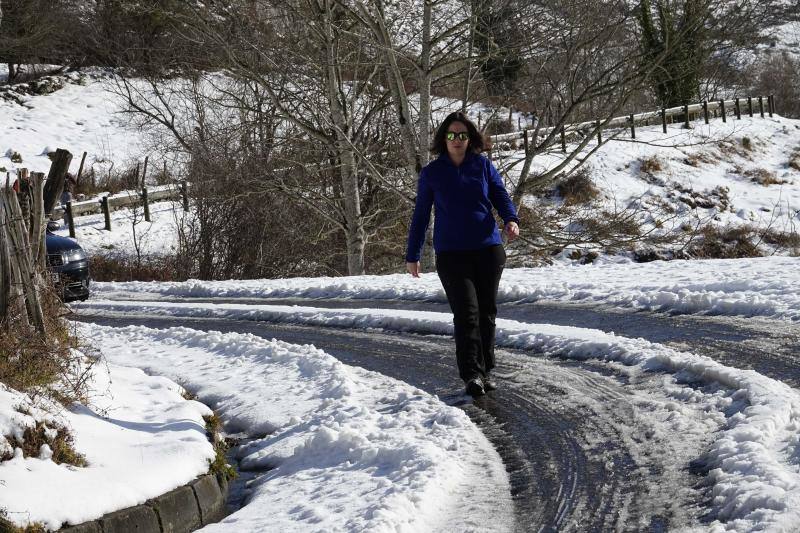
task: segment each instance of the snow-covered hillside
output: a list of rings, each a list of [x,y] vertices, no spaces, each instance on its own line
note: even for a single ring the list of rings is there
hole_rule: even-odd
[[[746,225],[777,233],[795,233],[800,209],[800,121],[777,116],[761,118],[757,111],[752,119],[744,114],[740,121],[731,116],[726,123],[714,118],[708,126],[696,120],[689,131],[678,124],[669,126],[668,133],[663,135],[660,124],[638,128],[635,142],[625,130],[594,153],[586,166],[600,196],[592,202],[597,213],[617,213],[628,208],[643,223],[642,231],[669,232],[694,231],[705,223],[725,227]],[[132,165],[149,155],[146,136],[130,125],[119,98],[107,91],[108,79],[70,75],[64,87],[49,95],[25,95],[18,104],[15,100],[0,100],[0,119],[12,127],[0,129],[0,167],[13,173],[18,167],[47,172],[50,162],[45,153],[55,148],[65,148],[76,154],[70,170],[76,173],[82,151],[88,151],[86,168],[94,168],[99,174]],[[110,243],[118,249],[131,249],[126,244],[110,242],[100,217],[89,217],[79,221],[78,240],[94,252],[108,250]],[[508,169],[507,176],[510,187],[516,182],[520,165],[509,164],[523,156],[520,150],[495,152],[497,165]],[[151,230],[144,222],[139,229],[150,233],[150,240],[167,251],[175,245],[167,230]],[[532,172],[541,172],[558,163],[563,156],[557,151],[536,158]],[[527,197],[524,203],[534,211],[559,205],[559,197],[542,199]],[[120,211],[114,233],[129,233],[129,216]],[[147,252],[154,253],[158,251],[147,245]],[[111,241],[126,240],[122,235]]]

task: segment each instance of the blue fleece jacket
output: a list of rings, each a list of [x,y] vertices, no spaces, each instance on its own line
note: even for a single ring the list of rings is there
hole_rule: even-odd
[[[505,222],[518,221],[517,213],[498,172],[486,157],[469,152],[460,166],[456,167],[445,153],[441,155],[422,169],[418,182],[416,203],[410,227],[406,257],[407,262],[419,261],[428,225],[430,220],[431,206],[435,206],[435,219],[433,243],[435,252],[475,250],[502,243],[492,210],[493,206]]]

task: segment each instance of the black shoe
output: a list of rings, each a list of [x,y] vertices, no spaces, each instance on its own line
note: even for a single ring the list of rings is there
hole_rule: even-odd
[[[497,389],[497,385],[495,381],[491,377],[491,376],[487,374],[482,380],[483,387],[485,391],[493,391]]]
[[[466,393],[471,396],[475,397],[484,395],[485,393],[483,385],[479,378],[474,378],[466,383]]]

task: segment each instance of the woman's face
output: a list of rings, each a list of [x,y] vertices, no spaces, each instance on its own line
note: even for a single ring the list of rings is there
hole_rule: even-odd
[[[452,140],[447,139],[450,135],[446,136],[446,143],[448,154],[451,159],[462,159],[466,153],[469,143],[468,136],[465,140],[460,138],[465,136],[468,132],[466,125],[459,121],[454,121],[449,126],[447,132],[449,135],[451,133],[455,134]]]

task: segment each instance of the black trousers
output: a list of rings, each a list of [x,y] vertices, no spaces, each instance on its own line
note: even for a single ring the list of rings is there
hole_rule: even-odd
[[[460,377],[465,381],[484,376],[495,367],[494,345],[495,337],[495,320],[497,312],[496,299],[499,283],[506,258],[502,245],[495,245],[482,249],[470,251],[443,252],[436,255],[436,267],[454,316],[454,333],[456,348],[457,363]]]

